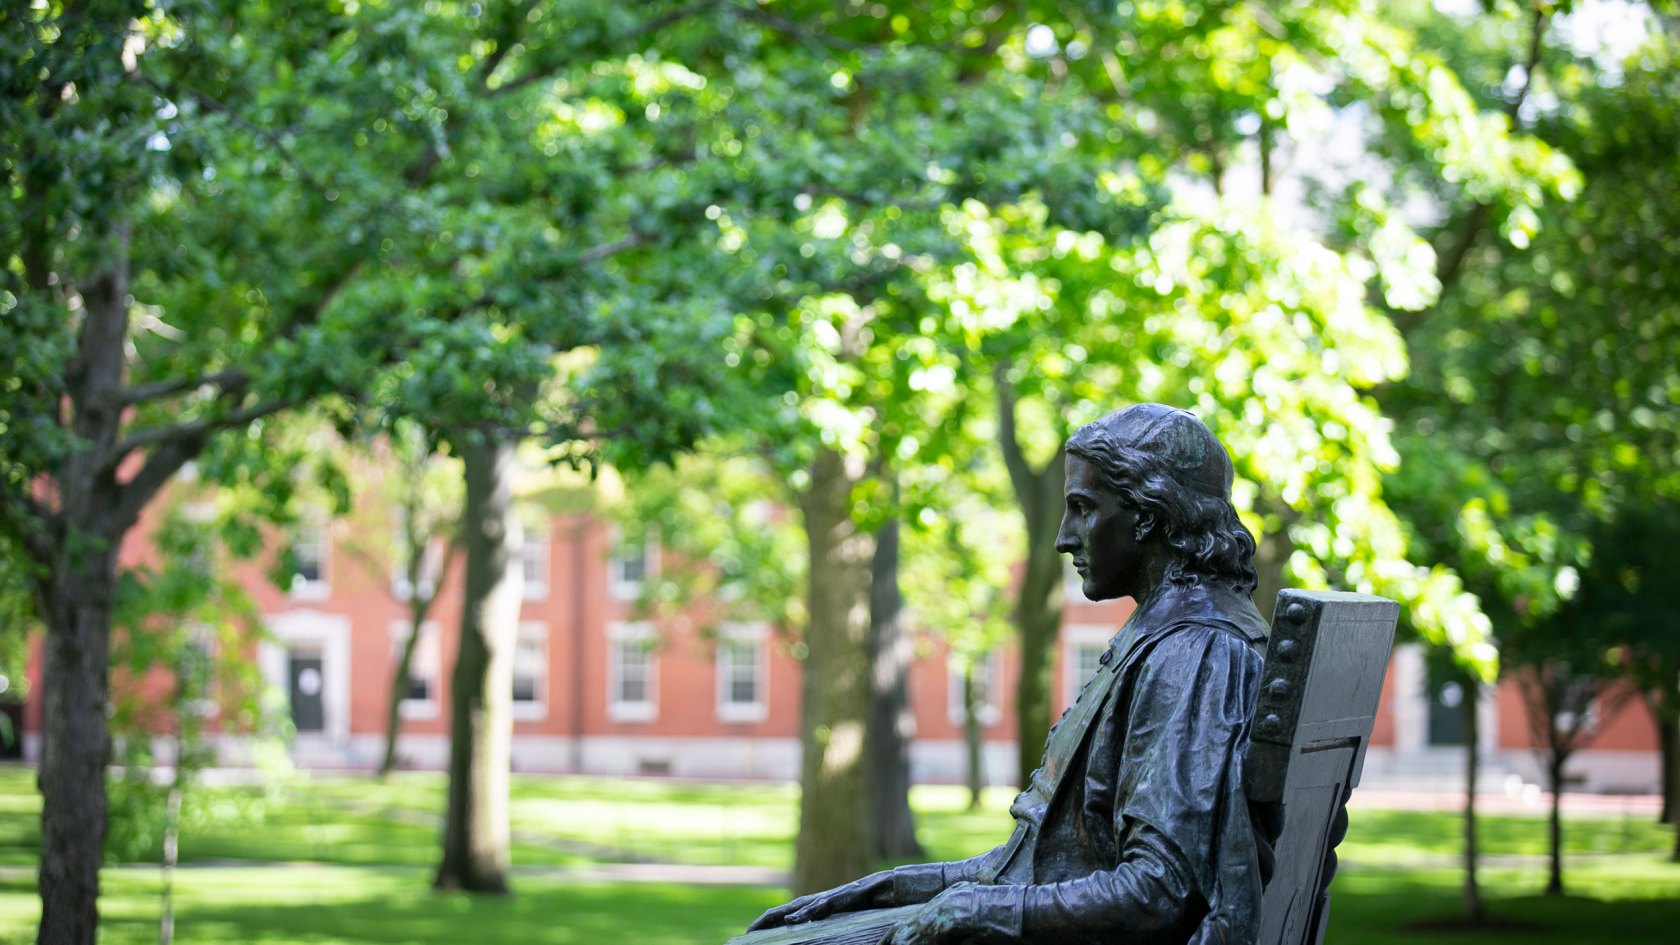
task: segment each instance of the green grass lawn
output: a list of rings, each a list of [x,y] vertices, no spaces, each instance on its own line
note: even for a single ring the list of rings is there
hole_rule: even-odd
[[[592,945],[603,942],[679,945],[721,942],[778,899],[777,890],[728,887],[685,887],[663,884],[593,884],[534,877],[521,878],[512,897],[488,897],[434,893],[428,888],[429,874],[424,868],[319,865],[304,867],[271,866],[184,870],[176,875],[176,941],[183,945],[381,943],[517,943],[521,945]],[[103,876],[101,942],[107,945],[148,945],[157,942],[160,880],[157,870],[107,869]],[[0,872],[0,945],[32,944],[39,911],[32,880]]]
[[[433,893],[428,887],[445,784],[437,774],[402,774],[383,784],[357,778],[296,779],[263,804],[255,788],[205,790],[180,846],[186,867],[177,872],[177,937],[182,943],[310,943],[503,941],[565,943],[603,940],[716,945],[782,896],[776,888],[583,882],[551,868],[636,860],[788,867],[795,824],[797,791],[787,785],[722,785],[568,777],[516,776],[512,804],[516,896],[504,899]],[[1329,938],[1333,945],[1496,942],[1615,943],[1671,941],[1680,927],[1680,866],[1665,860],[1672,834],[1643,818],[1572,819],[1567,825],[1569,899],[1535,896],[1544,883],[1545,821],[1538,817],[1483,817],[1484,854],[1500,864],[1483,872],[1492,915],[1535,924],[1529,930],[1467,933],[1415,927],[1458,910],[1458,874],[1448,867],[1458,850],[1460,825],[1455,814],[1355,810],[1336,885]],[[30,770],[0,768],[0,945],[33,941],[39,801]],[[915,790],[920,835],[932,858],[952,859],[984,850],[1005,838],[1009,791],[989,791],[983,810],[970,813],[961,789],[928,785]],[[106,943],[154,942],[159,908],[159,869],[143,864],[115,864],[104,872],[103,919]]]

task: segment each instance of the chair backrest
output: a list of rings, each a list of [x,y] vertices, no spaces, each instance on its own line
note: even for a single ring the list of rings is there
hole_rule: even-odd
[[[1330,905],[1327,890],[1336,866],[1335,848],[1347,831],[1345,804],[1359,778],[1381,692],[1399,611],[1397,602],[1378,597],[1348,593],[1284,590],[1278,595],[1244,770],[1244,788],[1251,802],[1281,818],[1272,873],[1264,889],[1257,945],[1320,945]]]

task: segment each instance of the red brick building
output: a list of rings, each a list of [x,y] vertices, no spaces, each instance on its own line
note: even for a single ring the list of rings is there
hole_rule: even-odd
[[[516,770],[790,779],[798,775],[799,663],[789,655],[786,638],[769,625],[733,624],[706,635],[687,617],[651,623],[634,616],[640,583],[659,569],[658,550],[618,547],[610,524],[585,516],[557,516],[528,528],[524,547],[525,595],[515,664],[513,764]],[[368,768],[380,761],[387,688],[408,623],[404,589],[390,571],[344,551],[355,522],[304,529],[294,546],[300,566],[289,590],[276,589],[257,565],[242,565],[239,578],[259,603],[270,637],[257,654],[265,678],[288,699],[296,733],[294,760],[307,767]],[[1421,654],[1403,645],[1390,666],[1366,770],[1368,783],[1456,785],[1463,768],[1462,736],[1452,707],[1427,698]],[[459,563],[444,580],[420,642],[404,703],[399,755],[408,766],[440,768],[447,754],[448,655],[455,649],[460,584]],[[959,678],[950,672],[938,641],[923,639],[910,683],[914,716],[913,775],[919,781],[960,781],[964,773]],[[1580,787],[1590,790],[1651,793],[1660,783],[1655,728],[1643,704],[1632,699],[1568,768]],[[1056,700],[1065,705],[1133,606],[1130,601],[1091,603],[1071,581],[1058,658]],[[1480,705],[1485,785],[1539,780],[1524,707],[1509,684],[1489,692]],[[1015,735],[1010,700],[1018,667],[1014,654],[1004,648],[989,661],[990,695],[983,711],[986,779],[995,785],[1013,778]],[[24,756],[39,757],[39,659],[31,669],[34,695],[24,707]],[[143,527],[124,554],[132,562],[150,553]]]

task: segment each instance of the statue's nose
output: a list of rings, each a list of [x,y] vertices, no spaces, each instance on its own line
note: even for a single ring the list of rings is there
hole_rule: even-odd
[[[1059,553],[1072,554],[1079,550],[1081,543],[1064,518],[1056,539],[1055,548]]]

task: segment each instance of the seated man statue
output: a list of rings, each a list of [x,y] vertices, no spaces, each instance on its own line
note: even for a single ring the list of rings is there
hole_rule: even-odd
[[[1252,603],[1254,542],[1231,505],[1232,465],[1223,447],[1206,427],[1190,413],[1153,403],[1120,410],[1080,429],[1067,443],[1065,511],[1055,548],[1072,556],[1086,596],[1096,601],[1131,596],[1139,606],[1102,655],[1100,668],[1050,733],[1042,763],[1010,809],[1016,825],[1009,842],[970,860],[899,867],[770,909],[748,931],[814,924],[800,941],[824,942],[823,919],[869,910],[925,904],[890,919],[879,940],[894,945],[949,943],[1134,943],[1244,945],[1254,942],[1274,811],[1251,810],[1240,771],[1262,670],[1267,625]]]

